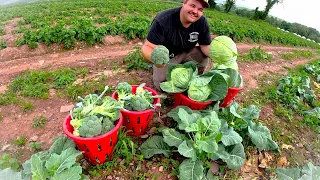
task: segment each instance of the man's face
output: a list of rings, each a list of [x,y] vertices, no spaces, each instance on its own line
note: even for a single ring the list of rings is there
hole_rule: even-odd
[[[203,14],[204,8],[203,4],[197,0],[184,0],[181,10],[185,20],[186,20],[191,23],[193,23],[200,19],[200,18]]]

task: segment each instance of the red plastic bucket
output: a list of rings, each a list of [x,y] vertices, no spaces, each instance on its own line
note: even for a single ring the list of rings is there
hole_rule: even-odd
[[[232,102],[237,93],[243,89],[243,87],[239,88],[228,88],[228,92],[225,98],[224,97],[224,101],[219,104],[220,107],[225,107],[229,106]]]
[[[122,110],[120,111],[123,117],[123,124],[128,131],[130,131],[126,134],[133,136],[138,136],[144,134],[145,134],[147,128],[152,118],[154,111],[155,110],[150,109],[149,110],[141,111],[132,111]],[[159,94],[154,90],[148,87],[144,86],[143,88],[148,91],[151,92],[153,96],[155,96]],[[138,88],[139,86],[137,85],[132,85],[132,93],[135,94],[137,86]],[[112,93],[112,98],[116,99],[117,101],[118,97],[118,96],[116,92]],[[153,104],[161,103],[160,102],[160,98],[155,98]],[[157,107],[154,108],[157,109]]]
[[[123,118],[121,114],[120,113],[120,117],[118,121],[117,120],[117,125],[110,131],[105,134],[98,136],[90,138],[77,137],[72,134],[74,129],[73,128],[70,124],[71,118],[69,114],[63,123],[63,130],[66,135],[73,140],[79,149],[84,152],[84,155],[87,160],[92,164],[102,164],[107,160],[111,159],[113,149],[117,142],[118,138],[118,132],[123,122]]]
[[[182,93],[175,93],[174,98],[174,106],[173,106],[174,108],[180,105],[183,106],[187,106],[191,108],[193,110],[201,110],[206,108],[206,106],[212,103],[212,101],[204,102],[199,102],[192,100],[186,96]]]

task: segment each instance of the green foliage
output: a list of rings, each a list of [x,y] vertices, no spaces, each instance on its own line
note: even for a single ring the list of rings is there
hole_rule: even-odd
[[[0,50],[5,49],[7,46],[5,40],[1,39],[0,40]],[[1,31],[0,33],[1,35]]]
[[[19,169],[20,165],[17,159],[13,158],[8,154],[7,153],[3,153],[0,157],[0,170],[3,169],[10,168],[15,171],[17,171]]]
[[[257,47],[259,48],[255,47],[251,48],[249,52],[246,57],[246,59],[250,60],[251,61],[263,61],[261,62],[270,61],[272,59],[272,55],[267,53],[261,49],[261,46]]]
[[[125,57],[124,56],[123,61],[126,65],[128,70],[136,69],[136,70],[140,69],[147,70],[148,70],[153,66],[149,63],[148,63],[142,55],[141,48],[136,48]]]
[[[34,108],[33,104],[30,102],[23,101],[22,104],[22,110],[23,112],[32,111]]]
[[[24,146],[27,140],[26,137],[22,136],[18,138],[14,141],[14,145],[15,144],[19,146]]]
[[[42,127],[46,124],[47,118],[45,116],[41,115],[42,116],[36,117],[34,118],[33,123],[33,127],[38,128],[38,127]]]
[[[19,102],[19,100],[15,93],[8,91],[3,94],[2,92],[0,95],[0,105],[18,104]]]
[[[319,166],[315,166],[311,163],[313,162],[310,162],[301,168],[278,168],[276,169],[277,179],[281,180],[294,179],[302,179],[315,180],[320,178],[320,168]]]
[[[33,142],[33,141],[29,143],[29,147],[34,151],[38,151],[41,150],[41,144],[37,142]]]
[[[310,58],[314,56],[312,52],[313,51],[307,50],[293,50],[292,52],[284,53],[280,53],[281,57],[286,60],[288,60],[300,58]]]
[[[53,43],[63,44],[65,48],[71,48],[75,45],[75,41],[85,41],[90,45],[101,42],[104,35],[123,35],[128,39],[139,38],[144,39],[146,36],[151,23],[152,18],[160,11],[166,9],[176,7],[182,4],[171,1],[167,2],[158,1],[139,1],[131,0],[123,1],[117,0],[109,2],[100,0],[96,1],[86,0],[75,3],[71,0],[61,1],[63,0],[55,0],[48,2],[40,2],[11,6],[5,8],[1,8],[0,22],[18,17],[22,17],[24,21],[20,23],[18,31],[25,34],[18,44],[26,44],[32,47],[37,47],[37,42],[43,42],[49,45]],[[245,41],[249,38],[258,43],[264,41],[274,44],[277,43],[296,46],[305,46],[318,48],[319,44],[298,37],[291,33],[284,32],[266,22],[255,21],[235,15],[219,12],[213,9],[208,9],[205,13],[209,23],[212,34],[226,35],[237,41]],[[25,25],[31,26],[26,29]],[[311,32],[307,34],[315,34]]]
[[[75,70],[68,68],[62,68],[56,71],[52,72],[52,74],[55,79],[53,85],[54,88],[59,89],[64,88],[68,85],[72,83],[76,80],[77,76],[76,75]]]

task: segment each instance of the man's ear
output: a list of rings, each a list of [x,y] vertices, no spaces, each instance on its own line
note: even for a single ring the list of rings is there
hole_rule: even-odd
[[[183,0],[183,4],[186,4],[187,2],[187,0]]]

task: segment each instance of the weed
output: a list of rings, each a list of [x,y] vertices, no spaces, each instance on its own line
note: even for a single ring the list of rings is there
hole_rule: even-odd
[[[88,80],[90,81],[86,81],[81,84],[71,85],[67,86],[63,91],[63,94],[69,98],[73,100],[78,100],[78,96],[81,96],[85,94],[94,93],[92,90],[96,90],[100,92],[101,92],[104,90],[105,86],[105,84],[100,82],[101,81]],[[110,87],[109,90],[106,92],[111,94],[112,90]]]
[[[299,58],[310,58],[314,56],[312,52],[313,51],[307,50],[293,50],[292,52],[286,53],[282,53],[280,54],[283,59],[288,60]]]
[[[2,39],[0,39],[0,50],[5,49],[7,46],[6,42]],[[1,35],[1,31],[0,33]]]
[[[37,142],[36,142],[33,141],[29,143],[29,147],[34,151],[39,151],[43,148],[41,148],[41,144]]]
[[[7,91],[5,94],[0,93],[0,105],[18,104],[19,101],[18,98],[15,93]]]
[[[267,62],[271,60],[272,58],[272,54],[269,54],[262,50],[260,45],[258,48],[256,47],[251,48],[248,54],[244,55],[241,55],[240,58],[244,61],[246,62],[253,61]]]
[[[9,154],[5,153],[1,155],[0,158],[0,169],[3,169],[10,168],[15,171],[17,171],[18,170],[20,166],[17,159],[11,157]]]
[[[3,119],[3,116],[0,112],[0,121],[4,120]]]
[[[23,112],[32,111],[34,108],[33,104],[31,102],[27,102],[23,101],[22,104],[22,108]]]
[[[288,119],[290,121],[292,121],[294,113],[291,109],[286,108],[282,105],[278,103],[277,104],[275,108],[275,112],[274,110],[275,115],[279,116],[280,117],[284,117]]]
[[[53,72],[52,74],[55,79],[54,84],[53,82],[53,87],[59,89],[66,87],[69,83],[70,84],[76,80],[76,75],[74,71],[72,69],[68,68],[62,68],[57,71]]]
[[[149,70],[152,66],[150,63],[148,63],[142,55],[141,49],[137,48],[133,51],[127,56],[123,59],[123,61],[126,65],[128,70],[137,69]]]
[[[20,146],[24,146],[27,140],[26,137],[22,136],[20,137],[14,141],[14,144]]]
[[[45,116],[41,115],[40,117],[36,117],[33,121],[33,127],[37,128],[38,127],[43,127],[45,124],[47,120]]]

